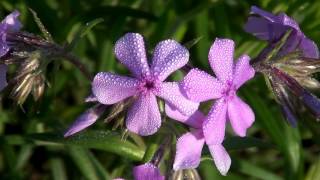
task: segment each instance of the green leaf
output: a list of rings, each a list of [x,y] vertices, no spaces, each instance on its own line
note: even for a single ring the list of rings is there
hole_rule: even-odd
[[[94,180],[105,179],[109,179],[111,178],[107,177],[106,173],[103,173],[101,174],[101,168],[100,166],[98,170],[97,167],[97,162],[93,163],[92,158],[95,156],[92,156],[90,152],[84,148],[82,148],[78,146],[69,146],[69,153],[73,160],[80,170],[83,176],[87,178],[86,179]],[[100,174],[104,177],[99,177]],[[98,171],[100,172],[98,175]]]
[[[90,159],[89,158],[89,152],[85,149],[78,146],[69,146],[68,149],[71,157],[74,162],[80,170],[82,174],[86,179],[91,180],[99,180],[99,178],[97,174],[96,173],[95,168]]]
[[[66,49],[68,50],[72,50],[76,45],[80,39],[81,39],[90,32],[90,30],[98,24],[104,21],[104,19],[102,18],[99,18],[95,19],[91,21],[86,23],[85,26],[81,26],[75,34],[73,38],[69,44],[67,45]]]
[[[90,159],[91,160],[94,167],[99,178],[100,179],[108,180],[111,179],[110,174],[106,171],[104,166],[100,163],[93,153],[92,154],[89,150],[87,154]]]
[[[15,166],[15,169],[19,171],[20,170],[22,170],[27,163],[28,163],[30,158],[32,154],[33,146],[31,145],[24,145],[26,146],[22,146],[17,158],[17,162]]]
[[[234,158],[232,158],[232,168],[233,168],[245,174],[251,176],[249,177],[254,177],[263,180],[282,180],[282,178],[273,173],[255,165],[247,161],[243,160],[237,160]]]
[[[223,144],[226,149],[231,150],[244,149],[253,147],[264,148],[275,148],[275,146],[270,143],[260,139],[252,137],[243,137],[245,138],[237,137],[231,137],[224,140]]]
[[[51,170],[53,178],[51,179],[56,180],[66,180],[68,179],[66,173],[66,169],[64,163],[61,158],[51,158],[49,162],[50,162]]]
[[[82,30],[81,31],[80,37],[83,38],[92,28],[98,24],[103,22],[105,20],[102,18],[98,18],[96,19],[95,19],[87,23],[86,24]]]
[[[309,169],[305,178],[305,180],[315,180],[320,179],[320,158],[318,158],[316,162],[314,164],[313,163]]]
[[[142,161],[145,163],[150,161],[153,157],[159,146],[158,144],[150,144],[146,150],[146,153],[145,153]]]
[[[144,150],[140,148],[128,141],[122,141],[120,135],[117,133],[109,131],[86,131],[86,132],[78,134],[68,138],[64,138],[60,132],[52,133],[40,133],[27,136],[33,140],[40,141],[40,144],[45,145],[52,145],[56,144],[67,145],[75,145],[83,147],[97,149],[106,151],[114,153],[132,160],[138,160],[136,161],[142,160],[144,154]]]
[[[41,21],[39,17],[38,17],[36,12],[33,9],[29,8],[29,11],[32,13],[34,20],[42,33],[45,39],[50,42],[54,42],[52,37],[51,35],[44,25]]]

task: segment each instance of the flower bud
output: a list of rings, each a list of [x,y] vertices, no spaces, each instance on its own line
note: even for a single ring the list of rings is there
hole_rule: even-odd
[[[201,180],[201,179],[196,169],[186,169],[182,170],[174,171],[169,179],[170,180]]]
[[[33,51],[35,52],[29,53],[29,57],[25,59],[23,63],[21,63],[20,67],[19,67],[15,77],[14,77],[13,81],[15,84],[13,89],[11,93],[11,97],[17,101],[17,104],[22,105],[25,101],[30,93],[32,92],[35,101],[39,100],[42,96],[45,88],[45,77],[43,73],[45,70],[41,63],[43,63],[41,60],[41,54],[37,51]]]

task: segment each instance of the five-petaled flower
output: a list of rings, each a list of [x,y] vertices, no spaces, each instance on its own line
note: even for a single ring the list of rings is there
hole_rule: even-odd
[[[293,19],[288,16],[284,13],[281,13],[277,15],[270,13],[259,8],[255,6],[251,6],[251,13],[254,16],[250,16],[245,26],[245,31],[252,34],[258,38],[263,40],[267,40],[273,47],[277,43],[286,32],[291,28],[293,32],[290,35],[287,41],[281,51],[279,55],[284,55],[291,52],[295,51],[297,49],[303,52],[304,57],[315,58],[319,58],[319,53],[317,45],[313,41],[306,37],[299,27],[298,23]]]
[[[152,60],[150,67],[148,62],[143,37],[139,34],[135,33],[128,33],[117,41],[115,47],[115,53],[120,62],[128,68],[134,77],[129,77],[118,75],[108,72],[101,72],[96,75],[92,83],[92,91],[98,102],[108,105],[114,104],[131,96],[135,99],[132,106],[129,108],[126,120],[126,127],[131,131],[144,136],[154,134],[161,125],[161,117],[157,102],[156,96],[160,97],[170,104],[179,109],[179,111],[185,115],[192,115],[197,109],[199,104],[191,101],[182,95],[179,89],[178,83],[174,82],[163,82],[169,75],[183,66],[188,62],[189,56],[188,50],[177,42],[173,40],[165,40],[160,42],[155,48]]]
[[[217,168],[222,175],[226,175],[230,167],[231,163],[231,159],[227,152],[221,143],[219,144],[213,144],[207,143],[204,137],[203,133],[202,126],[205,116],[199,111],[197,111],[192,115],[190,117],[184,116],[171,106],[167,105],[165,107],[166,114],[171,118],[179,121],[188,125],[193,128],[191,131],[186,133],[180,137],[177,141],[175,158],[173,168],[176,171],[182,169],[187,169],[196,168],[200,165],[201,154],[203,147],[205,143],[208,145],[209,149],[214,161]]]
[[[236,65],[233,65],[234,43],[231,39],[221,39],[217,38],[211,47],[208,56],[210,65],[214,72],[217,78],[213,77],[205,72],[198,69],[193,69],[186,75],[181,84],[181,89],[186,96],[193,101],[197,102],[201,102],[213,99],[217,99],[204,121],[202,127],[206,143],[210,145],[222,143],[225,135],[225,126],[227,117],[227,113],[232,126],[232,127],[236,134],[242,137],[246,135],[246,129],[251,126],[254,121],[254,114],[250,107],[237,96],[236,92],[243,84],[254,76],[255,70],[249,65],[249,56],[243,55],[239,58]]]
[[[6,40],[7,38],[7,34],[10,32],[15,32],[20,30],[22,26],[21,22],[18,20],[18,16],[21,14],[17,11],[14,11],[6,17],[0,24],[0,57],[2,57],[6,55],[10,49],[10,47]],[[7,67],[6,65],[1,62],[0,67],[0,91],[4,89],[7,85],[6,77]]]

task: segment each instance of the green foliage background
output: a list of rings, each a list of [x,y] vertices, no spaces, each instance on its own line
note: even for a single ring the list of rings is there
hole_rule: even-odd
[[[183,43],[201,37],[200,41],[190,49],[192,64],[211,73],[207,59],[209,47],[216,37],[232,38],[236,43],[236,56],[246,53],[253,57],[266,45],[243,31],[243,26],[250,12],[250,6],[255,5],[273,12],[285,12],[296,19],[307,36],[319,43],[320,11],[320,1],[280,0],[263,0],[257,1],[245,0],[193,0],[88,0],[0,0],[0,17],[5,17],[11,10],[18,9],[21,13],[21,18],[25,30],[36,34],[40,34],[27,7],[34,9],[53,36],[56,42],[62,44],[71,40],[79,28],[86,23],[97,18],[103,18],[104,21],[93,28],[86,37],[80,40],[74,51],[93,75],[101,71],[111,71],[121,73],[128,73],[116,60],[113,53],[113,46],[116,40],[127,32],[137,32],[144,35],[150,52],[159,40],[173,38]],[[111,131],[112,126],[100,121],[75,137],[67,139],[62,138],[63,132],[79,114],[92,105],[84,103],[84,98],[90,94],[90,82],[70,63],[63,61],[56,61],[47,75],[50,84],[40,102],[34,103],[31,98],[20,108],[9,97],[9,89],[1,93],[0,122],[0,179],[110,179],[116,177],[132,178],[131,171],[134,165],[141,164],[146,148],[151,145],[156,146],[163,138],[163,133],[142,139],[133,135],[125,141],[121,141],[121,129]],[[306,115],[300,119],[298,128],[292,128],[287,125],[280,113],[279,107],[272,98],[272,94],[268,90],[262,77],[258,76],[242,88],[240,94],[254,109],[257,120],[245,139],[233,137],[229,134],[225,144],[232,157],[232,168],[226,177],[220,176],[211,160],[207,150],[204,151],[204,157],[198,170],[203,179],[298,179],[315,180],[320,179],[320,168],[319,145],[320,130],[318,122]],[[177,79],[181,78],[181,73],[177,73],[173,78]],[[180,134],[187,129],[179,125]]]

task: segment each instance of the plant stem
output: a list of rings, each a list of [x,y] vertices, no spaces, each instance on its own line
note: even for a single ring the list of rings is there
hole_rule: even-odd
[[[91,81],[93,79],[90,73],[86,67],[74,54],[70,53],[65,53],[61,54],[62,57],[67,60],[78,68],[89,81]]]

